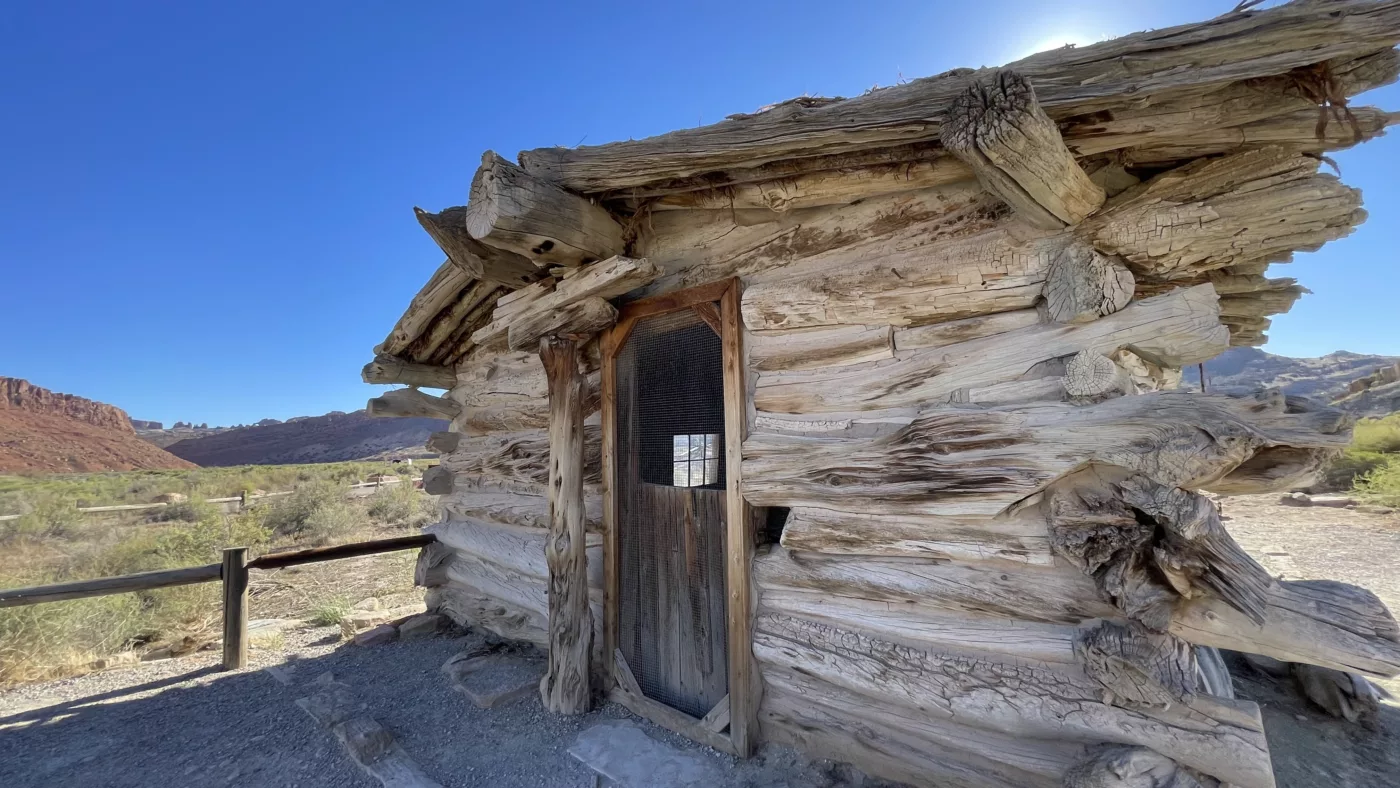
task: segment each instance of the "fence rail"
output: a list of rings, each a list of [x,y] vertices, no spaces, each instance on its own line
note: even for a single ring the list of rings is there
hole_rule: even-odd
[[[25,588],[0,589],[0,608],[12,607],[216,581],[223,583],[223,637],[225,669],[245,668],[247,661],[247,608],[248,570],[253,569],[277,569],[299,565],[423,547],[437,540],[431,533],[408,536],[268,554],[248,561],[246,547],[226,548],[221,563]]]

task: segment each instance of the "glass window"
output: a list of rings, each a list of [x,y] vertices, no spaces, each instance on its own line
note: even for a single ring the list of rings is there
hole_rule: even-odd
[[[684,434],[673,436],[672,448],[673,474],[673,486],[694,487],[718,483],[720,478],[719,434]]]

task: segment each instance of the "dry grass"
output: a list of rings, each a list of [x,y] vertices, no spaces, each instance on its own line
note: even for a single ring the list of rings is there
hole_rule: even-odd
[[[21,519],[0,524],[0,588],[21,587],[213,563],[226,546],[249,546],[253,553],[375,538],[416,528],[435,518],[436,501],[407,483],[387,486],[374,497],[346,499],[347,485],[358,478],[334,479],[319,465],[306,472],[285,474],[293,493],[238,514],[225,514],[199,497],[155,511],[102,520],[77,514],[75,498],[57,498],[53,491],[93,491],[92,483],[73,479],[33,479],[22,490],[32,504]],[[135,593],[0,609],[0,685],[69,675],[106,655],[168,643],[191,649],[218,636],[220,589],[212,583]],[[251,591],[254,617],[327,617],[335,606],[368,596],[411,593],[413,554],[403,553],[255,574]],[[102,474],[98,488],[136,488],[143,473],[122,483],[119,474]],[[186,479],[185,489],[196,488],[202,483]]]

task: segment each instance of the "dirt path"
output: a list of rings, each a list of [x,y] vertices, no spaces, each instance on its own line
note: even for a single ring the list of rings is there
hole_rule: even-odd
[[[1221,500],[1226,526],[1239,543],[1276,576],[1286,579],[1334,579],[1370,588],[1395,613],[1400,613],[1400,517],[1318,507],[1303,508],[1279,505],[1277,495],[1229,497]],[[1377,729],[1372,731],[1327,716],[1272,679],[1261,676],[1237,660],[1231,666],[1237,693],[1261,705],[1279,788],[1314,788],[1322,785],[1343,788],[1377,788],[1400,785],[1400,705],[1384,704]],[[1400,680],[1376,682],[1400,698]]]
[[[545,713],[536,695],[504,708],[481,711],[450,689],[439,667],[462,647],[466,639],[445,637],[366,648],[340,645],[335,627],[288,632],[281,650],[253,651],[250,670],[228,673],[215,672],[217,657],[206,654],[20,688],[0,695],[0,786],[7,788],[197,786],[378,787],[355,767],[338,743],[295,705],[294,700],[311,692],[301,687],[327,671],[346,684],[430,777],[449,787],[536,788],[593,788],[594,774],[565,752],[581,730],[603,719],[632,717],[612,703],[583,717],[565,718]],[[725,772],[727,785],[761,788],[793,788],[885,785],[835,763],[811,761],[784,747],[765,747],[756,758],[741,762],[642,722],[650,735],[703,756]],[[293,686],[284,686],[260,668],[278,663],[291,672]]]

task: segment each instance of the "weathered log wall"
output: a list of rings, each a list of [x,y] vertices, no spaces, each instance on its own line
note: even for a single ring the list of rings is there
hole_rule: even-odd
[[[1396,78],[1400,2],[1334,4],[1327,14],[1307,3],[1030,58],[1013,73],[960,71],[846,101],[802,100],[698,130],[603,147],[525,152],[516,166],[489,161],[552,215],[586,213],[593,241],[561,244],[569,256],[534,261],[564,267],[621,251],[646,261],[645,277],[594,295],[597,314],[613,301],[740,277],[748,382],[741,492],[753,506],[789,509],[779,544],[763,547],[754,564],[753,652],[763,680],[762,734],[915,785],[1006,786],[1121,785],[1140,773],[1191,784],[1270,788],[1274,782],[1257,706],[1234,698],[1214,659],[1197,660],[1198,647],[1232,648],[1364,674],[1400,673],[1400,628],[1374,596],[1346,585],[1276,581],[1235,544],[1201,491],[1264,492],[1303,483],[1350,437],[1342,414],[1273,392],[1238,398],[1179,391],[1180,370],[1236,345],[1262,345],[1270,320],[1304,292],[1293,280],[1263,276],[1269,266],[1343,235],[1364,219],[1358,193],[1318,169],[1317,155],[1379,135],[1391,117],[1378,109],[1344,107],[1346,97]],[[434,487],[444,492],[443,547],[423,571],[434,607],[506,637],[547,643],[548,409],[546,378],[519,315],[559,316],[543,299],[570,286],[549,281],[507,293],[442,270],[382,350],[405,361],[456,364],[454,431]],[[583,355],[586,528],[601,529],[598,359],[594,347]],[[467,232],[534,254],[535,232],[522,208]],[[601,556],[590,541],[589,572],[597,625]],[[438,380],[415,366],[394,375]]]
[[[483,628],[505,638],[548,646],[548,570],[545,551],[549,522],[548,491],[549,459],[547,383],[538,353],[510,350],[499,343],[478,348],[460,369],[448,397],[463,406],[453,423],[454,437],[436,444],[443,452],[440,465],[451,477],[450,489],[442,496],[445,521],[429,528],[450,551],[432,575],[437,584],[429,589],[429,604],[464,625]],[[587,549],[590,603],[593,609],[595,653],[601,647],[602,599],[601,498],[599,487],[598,382],[596,348],[585,348],[581,370],[586,376],[585,413],[585,524],[590,532]]]

